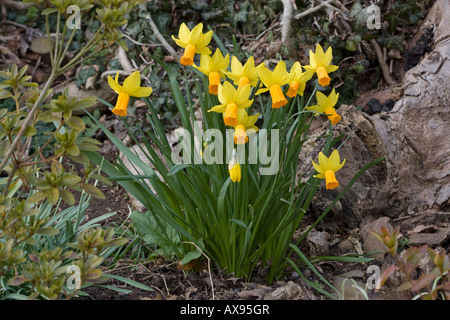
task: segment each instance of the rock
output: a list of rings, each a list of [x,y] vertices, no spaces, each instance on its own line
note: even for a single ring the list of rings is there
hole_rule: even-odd
[[[439,228],[437,232],[433,233],[415,233],[408,237],[409,240],[408,245],[421,245],[425,244],[431,247],[436,247],[434,246],[440,245],[444,243],[448,240],[450,239],[450,228]]]
[[[387,217],[382,217],[372,222],[365,224],[361,229],[361,236],[363,244],[363,248],[365,252],[379,251],[383,251],[386,249],[384,245],[379,240],[374,237],[371,233],[373,231],[379,232],[382,227],[386,227],[391,233],[393,231],[393,227],[389,222],[390,219]],[[384,259],[385,253],[380,253],[372,256],[376,259],[375,260],[382,263]]]
[[[307,238],[313,245],[313,250],[311,251],[315,251],[318,254],[322,254],[328,251],[329,247],[328,240],[330,235],[326,232],[321,232],[316,230],[312,230],[309,234],[308,232]]]
[[[304,300],[302,294],[303,294],[303,290],[301,286],[297,284],[290,280],[287,284],[280,287],[271,292],[267,293],[263,300]]]
[[[350,240],[346,239],[347,240],[344,240],[340,243],[338,245],[339,249],[340,249],[345,252],[355,252],[353,244]]]
[[[346,141],[339,149],[341,159],[346,159],[346,165],[335,175],[340,185],[335,191],[340,192],[362,167],[383,156],[386,160],[366,171],[340,200],[342,207],[341,212],[327,217],[322,223],[335,223],[344,229],[353,228],[382,216],[395,218],[444,210],[450,206],[450,172],[448,128],[450,121],[450,43],[450,2],[446,0],[438,0],[434,3],[420,29],[433,27],[435,31],[431,46],[432,51],[425,54],[417,65],[406,72],[401,86],[389,89],[399,95],[392,99],[396,101],[392,110],[369,115],[358,110],[353,106],[341,105],[336,111],[343,119],[334,127],[333,138],[344,133]],[[306,178],[313,169],[309,159],[317,159],[317,155],[324,147],[325,139],[310,139],[304,146],[306,151],[303,159],[299,159],[300,170]],[[313,121],[311,136],[326,134],[329,121],[324,117],[319,117]],[[324,190],[322,183],[318,192],[323,193],[330,190]]]

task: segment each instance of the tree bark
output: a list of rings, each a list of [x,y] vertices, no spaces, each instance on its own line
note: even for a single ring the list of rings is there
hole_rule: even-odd
[[[406,72],[402,86],[403,94],[391,111],[378,113],[370,116],[358,110],[353,106],[342,106],[337,110],[343,119],[336,127],[335,134],[355,132],[340,149],[341,159],[347,159],[346,165],[336,175],[342,186],[347,184],[360,168],[380,156],[386,156],[386,161],[368,171],[351,189],[334,211],[335,219],[331,218],[334,224],[346,228],[358,227],[361,222],[377,219],[381,216],[398,217],[416,214],[449,211],[450,207],[450,68],[450,3],[446,0],[437,0],[430,10],[421,28],[434,27],[432,51],[424,56],[418,65]],[[319,211],[338,193],[322,190],[317,196],[318,201],[313,204],[313,211]],[[317,123],[317,131],[326,132],[327,123],[325,118],[322,123]],[[310,145],[313,154],[317,154],[322,145],[316,141],[317,145]],[[303,159],[303,170],[311,169],[307,159]]]

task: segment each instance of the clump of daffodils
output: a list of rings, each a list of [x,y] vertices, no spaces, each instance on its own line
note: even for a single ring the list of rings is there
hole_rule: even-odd
[[[204,33],[202,23],[197,25],[190,30],[184,22],[179,27],[178,38],[171,36],[176,44],[184,49],[180,63],[197,69],[208,78],[208,94],[217,95],[218,104],[207,111],[221,114],[225,125],[234,129],[234,143],[238,145],[247,143],[250,135],[258,132],[257,122],[260,114],[250,114],[246,111],[253,104],[252,93],[258,95],[269,91],[272,109],[279,109],[287,105],[298,96],[303,96],[307,82],[317,75],[318,84],[323,87],[330,85],[331,79],[329,74],[337,70],[338,66],[332,65],[332,50],[330,46],[325,53],[319,43],[314,52],[310,49],[309,56],[310,65],[302,66],[297,60],[288,72],[284,61],[279,61],[272,71],[262,63],[256,65],[253,55],[244,63],[234,56],[230,58],[230,54],[225,54],[219,49],[215,49],[213,56],[209,45],[213,34],[212,30]],[[112,89],[119,95],[113,113],[120,116],[126,116],[129,97],[148,97],[153,89],[140,87],[140,73],[136,71],[124,80],[122,87],[118,81],[118,74],[115,79],[109,77],[108,82]],[[326,189],[333,189],[339,186],[335,173],[344,165],[345,159],[341,164],[339,154],[336,149],[329,158],[320,152],[318,164],[311,160],[315,169],[319,173],[314,177],[326,180]],[[326,115],[332,125],[336,125],[341,119],[335,108],[339,97],[334,88],[328,96],[320,92],[316,93],[317,104],[304,108],[317,116]],[[234,182],[241,182],[241,164],[237,163],[237,158],[233,157],[232,161],[228,164],[230,179]],[[198,65],[193,62],[196,55],[200,55]]]

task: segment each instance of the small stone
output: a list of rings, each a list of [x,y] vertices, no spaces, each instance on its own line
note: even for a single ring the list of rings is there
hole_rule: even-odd
[[[329,235],[327,232],[321,232],[316,230],[312,230],[308,235],[307,238],[314,246],[318,253],[323,253],[328,251],[329,247],[328,241]]]
[[[432,247],[443,244],[444,243],[449,239],[450,239],[450,228],[440,228],[437,232],[433,233],[417,233],[413,234],[409,237],[409,241],[408,244],[411,245],[420,245],[425,244]]]
[[[301,300],[303,291],[300,285],[297,284],[290,280],[287,284],[278,288],[272,292],[269,292],[264,298],[264,300]]]
[[[393,231],[393,227],[389,222],[389,217],[383,217],[376,220],[366,224],[361,228],[361,235],[363,244],[363,248],[366,253],[376,251],[384,251],[386,246],[382,243],[371,234],[372,231],[379,232],[382,227],[386,227],[390,233]],[[385,253],[380,253],[372,256],[376,259],[375,260],[382,263],[384,259]]]
[[[338,245],[339,249],[340,249],[345,252],[351,252],[355,251],[355,249],[352,242],[350,240],[346,239],[347,240],[344,240],[340,243]]]

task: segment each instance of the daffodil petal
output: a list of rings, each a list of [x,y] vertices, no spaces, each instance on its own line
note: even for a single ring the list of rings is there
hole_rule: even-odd
[[[317,91],[316,96],[317,101],[319,106],[320,106],[325,109],[328,107],[328,100],[326,96],[321,92]]]
[[[270,88],[262,88],[258,90],[255,95],[260,95],[258,94],[264,93],[270,90],[268,89]]]
[[[324,56],[324,66],[326,66],[330,65],[330,64],[332,60],[332,50],[331,45],[327,50]]]
[[[240,76],[242,72],[242,65],[241,63],[236,56],[233,56],[231,60],[231,71],[232,73]]]
[[[334,170],[336,168],[340,165],[340,156],[337,150],[334,150],[331,154],[329,158],[331,168]]]
[[[265,67],[261,67],[259,70],[259,75],[260,79],[264,84],[266,87],[270,88],[270,87],[274,82],[272,74],[272,72]]]
[[[224,113],[226,110],[226,106],[228,105],[217,105],[213,107],[208,111],[211,112]]]
[[[219,96],[219,101],[224,104],[233,103],[235,102],[236,90],[235,88],[230,82],[226,81],[222,86],[221,94],[222,98]]]
[[[117,83],[111,76],[108,76],[108,84],[111,88],[112,90],[118,94],[123,90],[122,86]]]
[[[190,33],[190,31],[186,24],[184,23],[183,22],[180,26],[179,31],[178,38],[183,41],[186,42],[188,41]]]
[[[317,64],[318,65],[325,65],[325,55],[322,47],[319,43],[316,48],[316,50],[314,56],[315,61]]]
[[[203,25],[201,22],[194,27],[190,33],[189,38],[189,42],[192,44],[196,45],[200,42],[203,29]]]
[[[327,73],[330,73],[335,71],[340,67],[333,65],[327,65],[329,66],[325,66],[325,67],[327,71]]]
[[[246,126],[244,127],[250,127],[254,126],[254,125],[258,119],[259,115],[259,113],[257,114],[248,116],[246,120],[244,125]]]
[[[330,166],[330,162],[328,157],[326,157],[321,151],[318,156],[319,162],[320,167],[323,168],[323,171],[329,170]]]
[[[210,55],[212,53],[210,49],[209,48],[205,46],[206,47],[196,48],[196,52],[197,54],[206,55]]]
[[[280,61],[274,69],[272,75],[274,80],[277,84],[282,85],[286,84],[288,81],[289,75],[286,70],[286,66],[284,61]]]
[[[137,97],[146,97],[150,96],[152,92],[152,88],[150,87],[141,87],[136,90],[130,93],[130,96]]]
[[[124,80],[123,87],[126,92],[133,92],[140,87],[141,80],[140,79],[140,75],[139,71],[134,71],[133,73]]]
[[[246,120],[247,122],[248,115],[246,110],[242,108],[238,108],[237,118],[238,120],[238,124],[241,124],[245,126]]]
[[[197,47],[200,48],[206,47],[211,41],[213,35],[213,31],[211,30],[205,33],[206,34],[201,35],[200,39],[197,44]]]
[[[172,39],[174,40],[177,45],[183,48],[185,48],[186,47],[188,43],[179,39],[176,39],[172,34]]]
[[[237,105],[243,104],[247,102],[250,94],[251,88],[249,84],[242,86],[241,87],[237,89],[236,94],[235,101]]]
[[[325,176],[324,173],[320,173],[316,175],[313,176],[316,178],[322,179],[326,177]]]
[[[316,59],[315,61],[315,56],[312,50],[310,50],[309,53],[310,66],[314,69],[314,73],[315,71],[315,70],[317,66]],[[306,70],[306,67],[305,68]]]
[[[315,163],[311,158],[311,161],[315,170],[319,173],[324,173],[324,171],[319,164]]]

